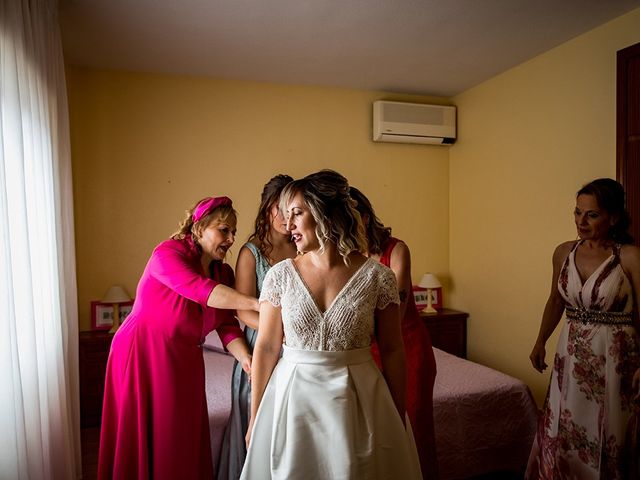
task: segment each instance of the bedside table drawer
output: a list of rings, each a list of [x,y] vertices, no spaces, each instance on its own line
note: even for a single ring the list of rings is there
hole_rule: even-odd
[[[450,309],[441,309],[435,314],[420,314],[430,334],[433,347],[437,348],[462,358],[466,358],[467,344],[467,323],[468,313]]]
[[[79,357],[81,426],[86,427],[91,427],[99,425],[101,420],[102,406],[106,368],[107,361],[113,335],[107,332],[98,331],[80,332],[79,339]]]

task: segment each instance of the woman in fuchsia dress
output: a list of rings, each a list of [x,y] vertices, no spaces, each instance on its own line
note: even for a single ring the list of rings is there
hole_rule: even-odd
[[[205,391],[205,373],[201,344],[208,333],[216,328],[224,345],[235,356],[246,371],[250,370],[251,358],[233,309],[258,310],[257,300],[232,290],[234,279],[232,269],[222,261],[234,241],[237,216],[228,197],[205,198],[196,204],[171,239],[163,242],[155,248],[139,282],[132,312],[114,336],[107,365],[98,470],[99,479],[141,479],[212,478],[212,463]]]
[[[351,187],[350,195],[357,203],[356,207],[362,217],[367,235],[369,256],[377,259],[382,264],[392,269],[396,276],[401,300],[402,335],[404,343],[407,371],[406,411],[409,417],[419,455],[422,474],[425,479],[433,480],[438,478],[438,474],[433,415],[433,391],[436,374],[436,364],[429,333],[420,316],[413,297],[410,277],[411,273],[410,255],[408,247],[400,240],[391,236],[391,229],[383,225],[376,215],[370,202],[358,189]],[[379,366],[377,344],[372,344],[372,353]]]

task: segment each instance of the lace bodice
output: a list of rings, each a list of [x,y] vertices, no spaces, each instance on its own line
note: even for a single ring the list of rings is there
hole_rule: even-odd
[[[277,264],[269,270],[263,284],[260,302],[268,301],[273,305],[281,308],[282,319],[286,344],[292,348],[308,350],[338,351],[365,348],[370,345],[374,327],[374,314],[376,309],[383,309],[390,303],[400,303],[395,276],[390,269],[371,259],[367,259],[363,265],[350,278],[324,313],[320,311],[290,258]]]

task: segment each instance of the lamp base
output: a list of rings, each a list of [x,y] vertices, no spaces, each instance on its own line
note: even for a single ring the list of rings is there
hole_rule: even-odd
[[[120,325],[120,321],[119,308],[118,304],[113,304],[113,320],[111,330],[110,328],[109,333],[114,334],[118,329]]]
[[[437,311],[433,306],[429,305],[428,306],[422,309],[421,312],[423,314],[429,314],[427,315],[437,314]]]

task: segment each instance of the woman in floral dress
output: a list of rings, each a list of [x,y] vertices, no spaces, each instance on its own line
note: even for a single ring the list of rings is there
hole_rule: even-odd
[[[545,344],[566,311],[566,319],[560,335],[549,388],[527,469],[526,479],[627,479],[626,465],[632,455],[639,455],[624,441],[630,416],[639,409],[638,391],[640,379],[640,338],[638,334],[638,313],[636,300],[640,291],[640,249],[632,245],[628,230],[630,219],[625,207],[623,186],[611,179],[598,179],[586,185],[578,192],[574,214],[579,240],[561,243],[553,254],[553,284],[544,312],[538,337],[530,356],[534,368],[541,372],[545,369]]]

